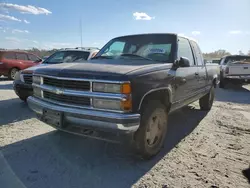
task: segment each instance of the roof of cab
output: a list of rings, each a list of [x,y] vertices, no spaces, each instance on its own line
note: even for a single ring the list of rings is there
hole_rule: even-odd
[[[118,38],[127,37],[133,36],[148,35],[172,35],[184,38],[190,40],[191,40],[197,43],[197,41],[195,39],[182,35],[175,33],[140,33],[142,34],[137,34],[127,35],[116,37],[114,38]]]

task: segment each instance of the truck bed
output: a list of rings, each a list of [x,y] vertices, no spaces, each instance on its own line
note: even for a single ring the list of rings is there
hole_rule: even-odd
[[[248,63],[233,63],[228,65],[228,70],[229,68],[228,75],[250,75],[250,62]]]

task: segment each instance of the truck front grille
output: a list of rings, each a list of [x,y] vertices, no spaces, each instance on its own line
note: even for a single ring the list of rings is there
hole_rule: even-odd
[[[59,87],[65,89],[79,90],[84,91],[89,91],[90,89],[90,82],[88,81],[84,81],[68,80],[62,80],[53,78],[45,77],[43,79],[43,84],[52,86]]]
[[[28,75],[23,75],[24,81],[26,84],[32,84],[32,74]]]
[[[49,99],[49,100],[63,103],[71,105],[86,106],[90,106],[90,98],[88,97],[71,96],[65,95],[55,94],[50,92],[44,91],[43,90],[43,95],[45,99]]]

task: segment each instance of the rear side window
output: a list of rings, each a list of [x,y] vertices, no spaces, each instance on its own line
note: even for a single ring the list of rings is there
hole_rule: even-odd
[[[16,59],[16,57],[15,53],[9,52],[8,53],[4,53],[4,58],[7,59]]]
[[[233,63],[242,62],[250,62],[250,56],[229,56],[225,58],[223,62],[221,62],[222,65],[233,64]]]
[[[178,40],[178,58],[183,57],[188,58],[190,62],[191,67],[193,64],[194,66],[194,59],[191,47],[189,41],[187,39],[179,37]]]
[[[40,59],[38,57],[32,54],[28,54],[29,60],[34,61],[38,61]]]
[[[191,42],[191,43],[194,49],[195,54],[194,54],[196,59],[197,65],[204,65],[204,62],[202,53],[199,47],[196,42],[192,41]]]
[[[17,53],[16,55],[18,60],[28,60],[27,54],[23,53]]]

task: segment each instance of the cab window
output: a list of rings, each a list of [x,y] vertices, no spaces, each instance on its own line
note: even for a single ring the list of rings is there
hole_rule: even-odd
[[[193,47],[195,54],[194,55],[196,59],[197,65],[200,66],[204,65],[204,61],[202,53],[199,47],[196,42],[192,41],[191,42],[191,43]]]
[[[191,66],[195,64],[195,63],[192,50],[189,42],[188,39],[187,39],[180,37],[178,39],[178,60],[180,57],[184,57],[189,59],[190,63]]]

